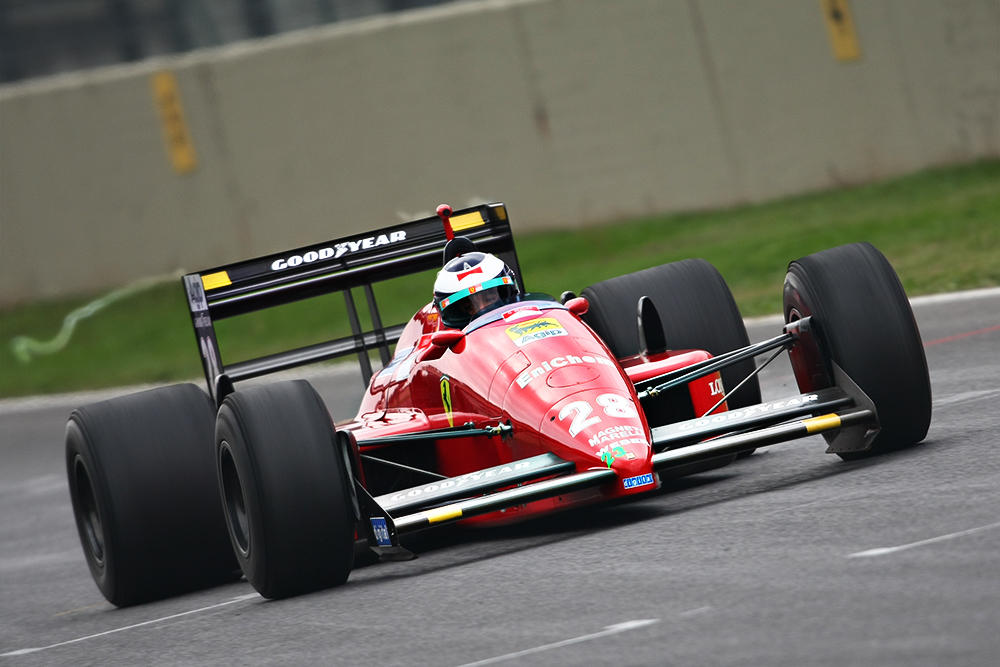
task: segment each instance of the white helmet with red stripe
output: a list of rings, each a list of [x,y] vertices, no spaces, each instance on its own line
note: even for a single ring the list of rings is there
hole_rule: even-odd
[[[479,252],[471,252],[452,259],[438,272],[434,287],[434,302],[441,314],[444,324],[456,328],[463,328],[474,318],[497,307],[513,302],[520,293],[514,273],[502,260],[491,254]]]

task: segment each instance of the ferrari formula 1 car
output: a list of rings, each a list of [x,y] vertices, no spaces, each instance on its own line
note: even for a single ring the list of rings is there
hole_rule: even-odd
[[[865,243],[829,249],[790,263],[784,287],[785,326],[774,338],[751,345],[734,299],[718,271],[701,259],[680,261],[601,282],[559,298],[524,291],[505,205],[491,204],[455,212],[439,207],[439,216],[185,276],[184,283],[209,392],[190,384],[160,388],[83,407],[72,413],[67,429],[66,457],[72,500],[83,548],[96,583],[108,600],[121,607],[245,577],[265,598],[285,597],[341,584],[349,577],[357,551],[371,549],[382,559],[411,559],[400,538],[413,531],[455,522],[490,524],[649,493],[667,479],[718,468],[757,448],[822,433],[830,451],[848,460],[909,445],[925,438],[931,414],[929,377],[920,336],[901,284],[882,253]],[[344,292],[353,336],[237,363],[223,363],[214,328],[216,320],[337,291]],[[303,379],[235,389],[239,381],[348,354],[357,354],[368,386],[355,419],[335,425],[318,393]],[[434,300],[403,324],[383,327],[371,283],[441,267]],[[788,351],[800,394],[762,403],[756,373],[780,352]],[[352,289],[363,290],[373,328],[361,327]],[[470,306],[488,291],[495,299],[481,310]],[[373,370],[368,353],[381,355],[381,369]],[[759,368],[754,357],[769,355]]]

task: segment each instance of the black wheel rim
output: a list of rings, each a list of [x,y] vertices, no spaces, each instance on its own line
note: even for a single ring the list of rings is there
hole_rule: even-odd
[[[245,496],[233,455],[227,442],[222,441],[220,451],[220,470],[228,528],[238,548],[245,559],[249,555],[250,547],[250,539],[249,520]]]
[[[81,457],[77,455],[74,461],[75,492],[80,518],[83,528],[89,553],[98,566],[103,566],[105,547],[103,526],[92,482],[86,466]]]

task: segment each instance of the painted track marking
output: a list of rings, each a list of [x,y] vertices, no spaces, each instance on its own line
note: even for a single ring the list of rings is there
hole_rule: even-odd
[[[573,644],[587,641],[651,625],[657,623],[660,619],[644,619],[630,621],[608,626],[602,631],[516,652],[461,665],[460,667],[476,667],[519,658],[527,655],[550,650]]]
[[[854,553],[847,555],[848,558],[863,557],[872,557],[890,554],[916,547],[947,540],[1000,527],[1000,523],[992,524],[950,534],[936,537],[900,546],[876,548]]]
[[[172,615],[98,633],[42,647],[22,649],[0,654],[0,657],[17,656],[50,649],[124,631],[173,619],[229,605],[255,597],[259,597],[259,593],[255,593],[237,597],[228,601]]]
[[[86,610],[109,605],[109,602],[106,601],[99,603],[61,612],[55,614],[55,616],[61,616],[70,614]]]
[[[991,389],[987,390],[968,391],[932,401],[935,409],[941,406],[972,401],[992,397],[1000,392],[1000,389]]]
[[[985,333],[1000,330],[1000,325],[995,325],[993,326],[984,328],[969,332],[962,333],[942,338],[924,343],[924,347],[929,347]]]
[[[712,609],[711,605],[698,608],[682,612],[678,616],[682,618],[687,618],[706,613]]]

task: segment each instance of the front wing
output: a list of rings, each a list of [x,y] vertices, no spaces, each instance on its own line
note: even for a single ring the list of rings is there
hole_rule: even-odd
[[[652,457],[654,472],[660,473],[816,434],[823,434],[831,442],[827,452],[861,451],[868,448],[879,431],[878,418],[874,405],[843,371],[834,365],[837,386],[772,402],[767,402],[707,418],[694,419],[653,428],[653,447],[660,451]],[[606,485],[627,483],[611,468],[597,468],[576,472],[574,464],[550,453],[371,498],[359,482],[354,484],[371,548],[384,557],[397,557],[400,551],[397,535],[481,515],[572,492]]]

